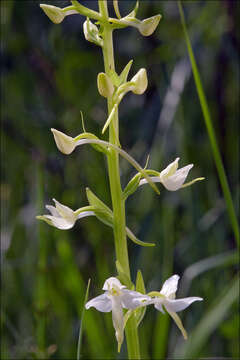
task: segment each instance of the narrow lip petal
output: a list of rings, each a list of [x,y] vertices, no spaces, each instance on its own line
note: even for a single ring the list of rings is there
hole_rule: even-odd
[[[108,297],[106,293],[103,294],[98,296],[92,299],[85,304],[85,308],[88,309],[91,307],[95,307],[98,311],[103,312],[108,312],[112,311],[112,302],[110,298]]]
[[[102,289],[106,291],[107,291],[113,288],[114,287],[118,287],[120,289],[126,288],[126,286],[122,285],[120,281],[116,278],[115,277],[111,277],[107,279],[104,284]]]
[[[180,278],[180,276],[175,274],[165,281],[163,285],[161,291],[160,289],[160,294],[161,294],[168,298],[169,297],[175,295],[176,292],[178,287],[178,282]]]
[[[202,301],[203,299],[204,298],[196,297],[186,297],[188,298],[176,299],[178,300],[169,299],[165,299],[164,301],[164,305],[167,311],[172,312],[177,312],[181,311],[185,309],[193,303],[193,302],[198,301]]]

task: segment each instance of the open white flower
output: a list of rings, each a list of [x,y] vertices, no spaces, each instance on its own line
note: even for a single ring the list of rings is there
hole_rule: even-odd
[[[175,300],[175,295],[177,290],[179,278],[181,278],[177,275],[174,275],[167,279],[164,283],[160,292],[154,292],[147,294],[153,296],[152,300],[146,303],[146,305],[150,304],[154,304],[155,308],[163,313],[164,313],[163,306],[169,314],[173,319],[181,331],[184,339],[187,339],[187,335],[186,331],[183,326],[181,320],[176,313],[185,309],[189,306],[196,301],[202,301],[203,299],[199,297],[189,297]]]
[[[143,304],[144,301],[150,301],[151,298],[138,292],[126,289],[126,286],[122,285],[118,279],[114,277],[109,277],[105,282],[103,288],[105,291],[105,293],[101,295],[94,298],[86,303],[85,307],[88,309],[91,307],[95,307],[99,311],[104,312],[108,312],[112,311],[112,315],[113,325],[115,329],[116,338],[118,343],[118,351],[119,351],[124,338],[124,319],[123,308],[128,309],[134,309]]]
[[[193,166],[193,164],[190,164],[182,168],[178,169],[178,162],[180,158],[176,158],[173,162],[168,165],[164,170],[159,173],[159,176],[150,177],[153,182],[161,182],[167,190],[171,191],[175,191],[181,188],[181,187],[185,187],[191,185],[197,181],[203,180],[204,178],[203,177],[197,178],[188,183],[184,184],[190,170]],[[139,184],[139,186],[147,183],[146,179],[142,179]]]
[[[68,207],[58,202],[57,200],[53,199],[55,203],[55,207],[51,205],[46,205],[46,208],[50,211],[51,215],[47,215],[37,216],[37,219],[42,220],[55,227],[62,230],[66,230],[72,228],[74,225],[77,219],[83,218],[83,217],[95,215],[96,214],[92,211],[83,211],[79,213],[79,210],[74,211]]]

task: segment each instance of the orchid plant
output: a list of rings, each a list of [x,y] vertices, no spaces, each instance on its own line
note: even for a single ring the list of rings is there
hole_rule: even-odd
[[[192,184],[204,178],[198,178],[186,183],[184,183],[193,164],[188,165],[178,169],[178,157],[164,169],[160,172],[147,168],[147,164],[143,167],[125,151],[120,147],[118,111],[123,97],[130,91],[138,95],[143,94],[148,87],[147,70],[142,68],[128,81],[128,75],[133,62],[131,59],[119,75],[115,70],[115,65],[113,45],[113,30],[124,28],[129,26],[134,27],[144,36],[150,36],[155,30],[161,18],[159,14],[143,20],[137,19],[138,1],[132,12],[123,18],[120,13],[117,0],[113,0],[116,18],[109,17],[107,0],[98,0],[99,11],[91,10],[75,0],[71,0],[72,5],[62,8],[45,4],[39,5],[45,13],[55,24],[61,23],[66,16],[77,14],[87,17],[82,28],[86,40],[102,48],[104,63],[104,71],[97,75],[97,85],[100,95],[107,99],[108,115],[102,129],[102,133],[108,130],[109,140],[105,141],[93,134],[85,131],[83,122],[83,132],[74,137],[63,133],[56,129],[51,129],[57,147],[63,154],[70,155],[78,145],[90,144],[97,151],[101,152],[107,159],[109,180],[112,203],[112,210],[88,188],[85,190],[89,204],[76,210],[75,211],[53,199],[55,206],[47,205],[50,214],[36,217],[61,230],[67,230],[72,228],[78,219],[88,216],[96,216],[98,220],[112,227],[116,254],[116,265],[117,277],[111,277],[106,280],[103,287],[104,293],[86,303],[86,309],[93,307],[102,312],[112,312],[112,318],[119,352],[126,333],[127,346],[129,358],[140,359],[140,350],[138,334],[138,327],[145,314],[146,306],[153,304],[156,309],[162,312],[166,310],[173,319],[186,339],[187,335],[180,319],[176,313],[184,309],[194,302],[202,300],[199,296],[175,300],[179,276],[175,275],[166,280],[160,292],[154,291],[146,294],[145,287],[141,271],[138,271],[136,285],[131,279],[127,241],[127,237],[141,246],[154,246],[155,244],[144,242],[138,239],[126,225],[125,202],[140,186],[148,183],[159,195],[159,190],[155,183],[160,182],[168,191],[175,191]],[[138,171],[123,189],[120,179],[119,156],[126,160]]]

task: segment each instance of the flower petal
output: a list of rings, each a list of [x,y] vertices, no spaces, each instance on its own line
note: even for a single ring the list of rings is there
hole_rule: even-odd
[[[165,299],[164,301],[164,305],[167,311],[173,312],[177,312],[181,311],[185,309],[193,303],[193,302],[198,301],[202,301],[203,299],[199,297],[186,297],[188,298],[176,299],[178,300]]]
[[[118,279],[114,277],[111,277],[107,279],[104,284],[102,289],[106,291],[109,290],[111,290],[113,288],[117,288],[122,289],[127,287],[121,284],[121,283]]]
[[[58,212],[54,206],[50,205],[46,205],[46,207],[53,216],[58,217],[60,216]]]
[[[179,157],[177,158],[171,163],[162,171],[161,170],[160,177],[161,181],[167,178],[168,177],[173,175],[176,171],[178,167],[178,162],[180,158]]]
[[[57,130],[52,128],[51,130],[54,136],[54,139],[58,149],[64,154],[68,155],[72,153],[76,146],[76,143],[74,142],[74,138],[71,137]]]
[[[163,299],[159,298],[154,298],[156,299],[153,299],[152,303],[154,303],[154,306],[156,309],[164,314],[165,314],[165,313],[162,306],[163,304]]]
[[[174,275],[172,276],[164,282],[164,283],[161,290],[160,289],[160,294],[161,294],[167,297],[171,297],[171,296],[175,295],[176,291],[177,291],[178,283],[180,276],[178,275]]]
[[[44,215],[42,216],[38,216],[37,218],[46,222],[50,225],[62,230],[66,230],[72,228],[74,224],[74,223],[69,222],[65,219],[61,217],[57,217],[49,215]]]
[[[163,185],[170,191],[175,191],[179,189],[183,184],[190,170],[193,166],[193,164],[190,164],[178,170],[172,175],[168,177],[164,178],[161,177],[161,173],[160,176],[160,178]]]
[[[88,309],[91,307],[95,307],[98,311],[103,312],[110,312],[112,309],[112,302],[110,298],[108,297],[106,293],[103,294],[92,299],[85,304],[85,308]]]
[[[75,223],[76,219],[77,219],[77,215],[75,215],[74,211],[68,207],[62,204],[55,199],[52,200],[55,202],[56,209],[60,216],[64,218],[70,222]]]
[[[151,299],[149,296],[145,295],[142,294],[136,291],[135,291],[124,289],[122,292],[121,301],[124,308],[130,309],[134,309],[140,306],[144,306],[148,304],[149,301],[151,301]]]

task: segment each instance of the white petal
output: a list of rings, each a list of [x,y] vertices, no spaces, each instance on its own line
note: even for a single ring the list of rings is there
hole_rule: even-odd
[[[164,315],[165,313],[162,306],[163,304],[163,299],[159,298],[154,298],[153,300],[154,306],[157,310],[162,312]]]
[[[66,219],[70,222],[76,223],[75,222],[77,218],[77,215],[75,215],[74,211],[70,208],[62,204],[55,199],[52,200],[55,202],[57,212],[61,215],[59,216],[61,216]]]
[[[118,289],[126,288],[126,286],[123,286],[120,281],[116,278],[115,277],[111,277],[107,279],[104,284],[102,289],[106,291],[109,290],[111,290],[113,288],[120,288]]]
[[[177,291],[178,283],[180,276],[178,275],[174,275],[172,276],[164,282],[164,283],[161,290],[160,289],[160,294],[165,295],[163,296],[169,297],[175,295],[176,291]]]
[[[142,294],[138,292],[125,289],[122,290],[121,300],[123,307],[129,309],[134,309],[140,306],[148,305],[147,304],[147,302],[152,300],[151,299],[149,296]]]
[[[103,312],[110,312],[112,309],[112,302],[110,298],[108,297],[106,293],[103,294],[92,299],[85,304],[85,308],[88,309],[91,307],[95,307],[98,311]]]
[[[164,186],[170,191],[175,191],[179,189],[183,184],[187,177],[188,173],[193,166],[193,164],[190,164],[178,170],[171,176],[164,178],[161,177],[161,181]]]
[[[178,162],[180,158],[176,158],[173,162],[168,165],[162,172],[161,170],[160,177],[161,181],[167,178],[168,177],[173,175],[176,171],[178,167]]]
[[[58,217],[60,216],[58,212],[54,206],[50,205],[46,205],[46,207],[53,216]]]
[[[46,215],[45,217],[51,221],[52,222],[51,226],[52,225],[59,229],[64,230],[71,229],[74,225],[75,222],[70,222],[65,219],[61,217],[50,216]]]
[[[193,302],[198,301],[202,301],[203,299],[199,297],[186,297],[188,298],[177,299],[179,300],[174,300],[168,299],[164,300],[164,305],[167,311],[172,312],[177,312],[181,311],[185,309],[193,303]]]

